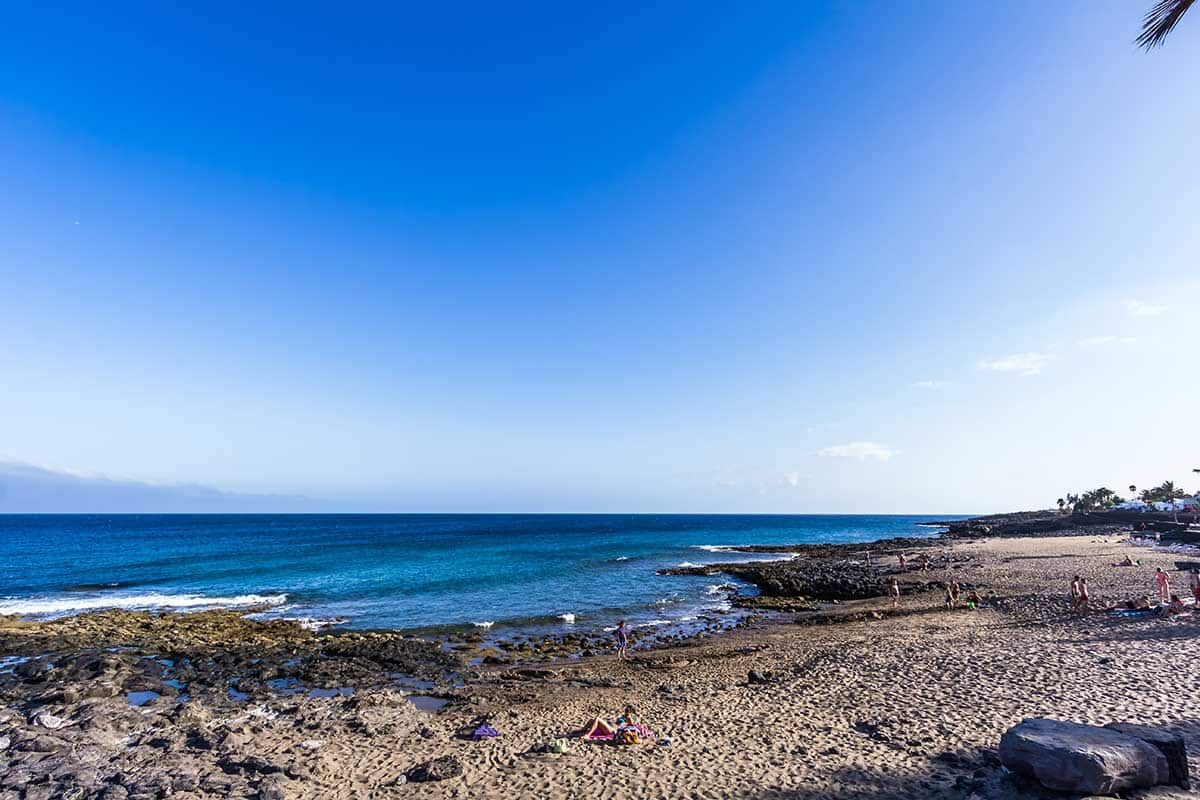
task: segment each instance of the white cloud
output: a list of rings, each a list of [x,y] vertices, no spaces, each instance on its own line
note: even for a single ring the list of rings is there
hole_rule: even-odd
[[[1151,304],[1136,300],[1131,300],[1126,302],[1126,307],[1133,316],[1142,317],[1150,317],[1159,316],[1170,310],[1168,306]]]
[[[1121,345],[1128,345],[1137,343],[1139,339],[1135,337],[1121,337],[1110,335],[1091,337],[1078,340],[1078,345],[1084,347],[1094,347],[1112,344]]]
[[[888,461],[899,452],[884,444],[867,441],[860,441],[830,446],[817,451],[817,455],[824,457],[853,458],[861,461],[869,459],[881,461]]]
[[[948,385],[948,381],[938,380],[920,380],[915,382],[911,385],[915,388],[928,389],[932,390],[935,389],[943,388]]]
[[[987,370],[1003,372],[1015,372],[1026,375],[1035,375],[1040,373],[1043,367],[1051,358],[1048,354],[1030,352],[1014,354],[993,360],[979,360],[978,368]]]
[[[800,484],[804,476],[799,472],[793,471],[784,476],[783,481],[787,486],[794,487],[798,487]]]

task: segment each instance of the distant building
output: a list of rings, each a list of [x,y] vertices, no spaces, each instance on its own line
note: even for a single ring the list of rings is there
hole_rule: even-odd
[[[1162,512],[1176,512],[1195,513],[1200,512],[1200,500],[1195,497],[1189,497],[1168,501],[1158,501],[1153,504],[1155,510]]]

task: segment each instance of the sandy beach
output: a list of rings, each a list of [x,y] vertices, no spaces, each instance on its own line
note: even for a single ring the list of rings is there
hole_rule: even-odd
[[[1082,536],[951,541],[929,548],[933,568],[902,573],[903,594],[898,612],[883,598],[829,605],[823,614],[782,614],[731,632],[673,647],[579,660],[470,669],[451,687],[431,672],[428,692],[449,701],[437,714],[417,709],[398,688],[366,688],[374,665],[415,659],[422,642],[361,633],[330,649],[326,637],[284,632],[280,622],[265,640],[252,623],[235,634],[254,646],[317,654],[326,661],[357,662],[358,670],[324,667],[327,681],[359,686],[352,694],[323,697],[256,690],[232,698],[223,686],[205,686],[203,668],[191,675],[185,704],[154,680],[145,657],[164,648],[162,633],[146,622],[139,644],[131,644],[128,624],[103,676],[63,667],[80,653],[96,660],[99,642],[80,642],[81,621],[2,625],[0,638],[7,656],[36,642],[58,648],[52,671],[23,664],[0,681],[0,743],[5,742],[0,798],[260,797],[264,798],[581,797],[613,792],[632,797],[731,798],[1040,797],[1042,792],[1011,777],[994,755],[1002,732],[1025,717],[1042,716],[1091,723],[1139,721],[1177,731],[1200,754],[1200,663],[1194,652],[1200,617],[1119,616],[1100,609],[1152,591],[1154,567],[1168,569],[1173,586],[1186,595],[1188,555],[1126,543],[1121,536]],[[629,705],[657,741],[630,747],[580,741],[577,734],[597,715],[612,720]],[[991,599],[985,608],[946,608],[934,584],[953,579]],[[417,784],[404,777],[415,765],[449,755],[461,765],[461,776]],[[1092,612],[1072,613],[1067,588],[1076,573],[1091,585]],[[173,615],[176,651],[188,650],[186,633],[207,615]],[[149,684],[163,695],[134,708],[125,695]],[[473,742],[466,735],[486,718],[501,735]],[[1162,787],[1129,796],[1162,798],[1192,796],[1183,790]],[[568,740],[567,753],[537,752],[560,737]],[[895,555],[877,555],[877,567],[890,575]],[[1138,567],[1111,566],[1128,554],[1142,562]]]

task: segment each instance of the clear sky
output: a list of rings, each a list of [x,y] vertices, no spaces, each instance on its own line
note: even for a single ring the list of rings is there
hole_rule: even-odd
[[[1200,458],[1199,288],[1200,18],[1185,18],[1164,48],[1148,54],[1133,46],[1145,2],[645,3],[625,10],[564,4],[205,4],[188,13],[165,4],[9,8],[0,36],[0,461],[77,476],[308,498],[306,509],[416,511],[974,512],[1049,505],[1066,491],[1173,479],[1193,489]]]

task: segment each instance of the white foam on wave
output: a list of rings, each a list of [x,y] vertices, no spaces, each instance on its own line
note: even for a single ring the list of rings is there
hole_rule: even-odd
[[[639,623],[632,626],[633,628],[656,627],[671,624],[672,621],[668,619],[653,619],[648,621]]]
[[[688,561],[684,561],[676,565],[677,568],[699,568],[705,566],[705,565],[692,562]]]
[[[714,553],[727,552],[733,551],[737,547],[734,545],[693,545],[692,548]]]
[[[576,621],[576,615],[573,613],[565,613],[560,615],[557,617],[567,624],[574,624]]]
[[[298,623],[302,629],[316,631],[347,623],[348,619],[342,618],[290,617],[280,618],[286,621],[293,621]]]
[[[799,557],[798,553],[782,553],[780,554],[771,554],[755,556],[722,562],[722,563],[741,564],[756,563],[779,562],[790,561]]]
[[[490,628],[495,624],[494,621],[482,621],[478,622],[474,622],[472,623],[474,626],[486,629]]]
[[[615,558],[612,560],[620,562],[621,561],[625,561],[629,560],[629,556],[619,556]]]
[[[168,609],[198,610],[269,605],[282,605],[288,599],[285,594],[268,595],[250,594],[225,597],[213,597],[197,594],[149,594],[126,595],[106,594],[89,596],[81,595],[21,599],[9,598],[0,601],[0,615],[36,616],[61,615],[106,609],[147,610]]]

